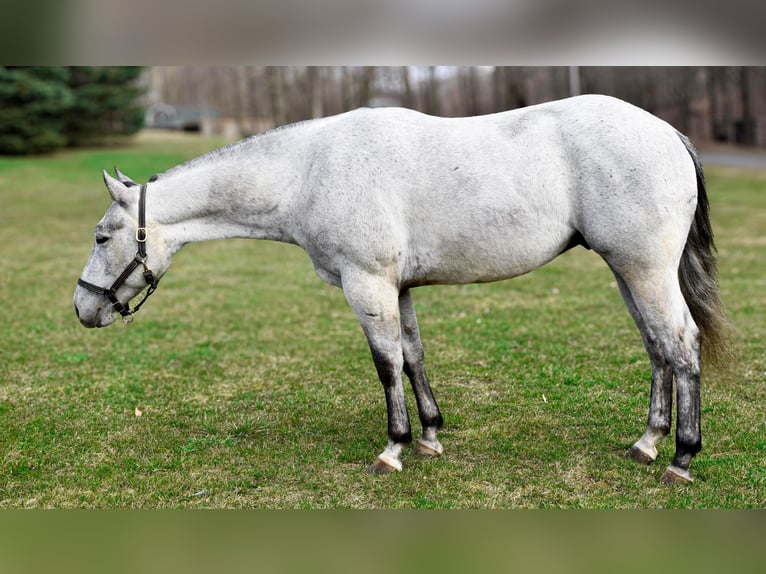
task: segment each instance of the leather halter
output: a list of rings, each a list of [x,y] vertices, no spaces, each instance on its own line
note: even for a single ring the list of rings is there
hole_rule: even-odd
[[[145,219],[146,190],[148,185],[144,184],[140,188],[138,211],[138,226],[135,236],[138,246],[136,255],[110,287],[106,288],[97,286],[82,279],[78,279],[78,285],[93,293],[106,296],[112,304],[113,309],[121,315],[126,324],[132,322],[134,314],[138,311],[145,301],[157,288],[159,281],[148,267],[146,263],[147,256],[146,249],[146,241],[147,235]],[[129,303],[123,304],[117,299],[116,292],[120,288],[139,265],[143,265],[143,276],[149,288],[141,301],[130,310]]]

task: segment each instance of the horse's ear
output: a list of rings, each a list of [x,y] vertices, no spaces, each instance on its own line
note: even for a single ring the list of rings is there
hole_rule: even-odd
[[[119,181],[129,187],[133,186],[137,186],[138,184],[130,178],[124,174],[114,165],[114,171]]]
[[[103,178],[112,199],[118,203],[125,204],[129,203],[130,194],[127,186],[118,180],[114,178],[105,170],[103,170]]]

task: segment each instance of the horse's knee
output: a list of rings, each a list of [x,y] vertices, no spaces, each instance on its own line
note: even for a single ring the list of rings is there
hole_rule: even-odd
[[[403,356],[399,353],[382,349],[376,346],[371,346],[371,351],[374,364],[378,373],[379,378],[384,387],[390,386],[396,383],[400,379],[403,368]]]

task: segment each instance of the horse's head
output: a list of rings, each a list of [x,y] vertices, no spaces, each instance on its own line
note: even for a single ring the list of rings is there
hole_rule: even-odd
[[[104,171],[104,179],[113,202],[95,228],[95,244],[74,293],[74,309],[81,323],[87,327],[104,327],[114,322],[116,312],[120,312],[128,321],[132,316],[132,312],[127,304],[148,285],[151,293],[156,287],[156,283],[169,267],[171,254],[163,238],[161,228],[150,218],[147,222],[139,223],[144,216],[141,212],[145,207],[140,199],[141,194],[147,195],[145,187],[137,184],[116,170],[117,180]],[[149,215],[151,216],[151,198],[144,202],[149,204]]]

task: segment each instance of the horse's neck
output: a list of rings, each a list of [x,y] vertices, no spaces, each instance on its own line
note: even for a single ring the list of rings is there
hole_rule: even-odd
[[[294,156],[259,149],[256,141],[236,153],[204,156],[188,166],[184,166],[161,176],[156,182],[149,184],[149,200],[147,210],[162,227],[168,240],[178,250],[184,243],[238,237],[275,240],[295,244],[295,233],[291,207],[291,201],[301,182],[301,170]]]

